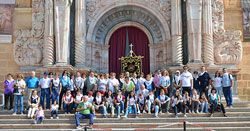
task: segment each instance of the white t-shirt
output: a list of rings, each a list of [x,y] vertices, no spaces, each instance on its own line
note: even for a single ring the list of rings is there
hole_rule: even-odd
[[[108,84],[108,89],[113,92],[111,93],[114,93],[115,86],[119,86],[119,81],[115,78],[113,79],[109,79]]]
[[[26,84],[24,80],[20,80],[22,81],[16,81],[16,84],[18,88],[18,93],[14,93],[14,95],[22,95],[22,93],[21,92],[25,90],[21,87],[26,86]]]
[[[81,93],[80,95],[76,95],[75,101],[76,100],[78,102],[80,102],[82,98],[83,95]]]
[[[127,105],[133,105],[137,102],[136,101],[134,97],[130,97],[132,98],[129,98],[129,104]]]
[[[57,79],[53,79],[53,81],[52,81],[54,86],[57,87],[59,87],[60,79],[58,77]]]
[[[182,87],[191,87],[191,80],[193,80],[193,77],[191,73],[187,71],[188,72],[183,72],[180,77],[180,79],[182,82]]]
[[[54,111],[58,110],[59,106],[57,105],[52,104],[51,106],[51,110]]]
[[[50,83],[51,79],[49,78],[41,78],[39,82],[39,86],[40,85],[42,89],[45,89],[50,87]]]
[[[212,80],[215,81],[213,83],[214,87],[222,87],[222,78],[220,77],[216,77]]]

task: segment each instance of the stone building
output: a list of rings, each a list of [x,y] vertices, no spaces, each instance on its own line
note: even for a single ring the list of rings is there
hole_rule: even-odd
[[[215,70],[227,67],[237,80],[235,88],[235,92],[240,98],[250,100],[250,61],[249,57],[250,48],[248,41],[249,21],[249,10],[250,8],[248,0],[0,0],[0,80],[4,80],[6,73],[26,72],[32,70],[38,70],[36,71],[67,69],[76,70],[94,70],[98,72],[109,72],[115,70],[114,68],[121,68],[113,65],[112,61],[117,60],[116,64],[119,65],[118,55],[111,55],[111,52],[122,49],[118,48],[111,42],[121,29],[131,30],[135,29],[147,38],[139,37],[146,40],[140,47],[136,47],[138,43],[133,43],[136,49],[135,53],[145,52],[144,68],[148,68],[147,73],[159,69],[166,68],[170,70],[180,69],[182,65],[186,64],[190,66],[192,70],[198,70],[201,65],[207,66],[210,73],[214,73]],[[138,34],[132,32],[132,35],[136,38]],[[119,39],[118,43],[123,41]]]

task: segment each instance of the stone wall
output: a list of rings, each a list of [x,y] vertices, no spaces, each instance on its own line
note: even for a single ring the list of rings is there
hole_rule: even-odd
[[[240,71],[237,77],[238,83],[238,94],[241,99],[246,100],[250,100],[250,58],[250,42],[244,42],[243,40],[243,57],[241,63],[236,66],[240,69]],[[240,0],[224,0],[225,10],[225,29],[231,29],[244,31],[242,29],[242,12]]]

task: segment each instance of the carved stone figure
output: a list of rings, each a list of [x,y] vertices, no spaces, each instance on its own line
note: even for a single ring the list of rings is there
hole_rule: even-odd
[[[0,5],[0,34],[11,34],[12,32],[12,16],[13,6],[11,5]]]

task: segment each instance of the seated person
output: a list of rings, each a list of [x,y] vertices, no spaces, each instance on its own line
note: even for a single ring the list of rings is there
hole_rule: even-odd
[[[204,92],[203,92],[200,99],[201,105],[201,113],[208,113],[208,101]]]
[[[106,118],[107,116],[107,109],[105,105],[105,100],[101,93],[102,92],[97,92],[96,97],[94,97],[94,101],[93,102],[95,109],[96,110],[100,111],[100,112],[103,116],[104,117]]]
[[[186,111],[186,107],[184,106],[183,105],[183,101],[182,97],[180,93],[180,90],[176,90],[176,92],[174,96],[172,96],[171,101],[171,105],[174,111],[176,119],[178,116],[178,114],[180,111],[184,113],[184,117],[186,117],[186,115],[184,111],[185,109]]]
[[[63,105],[65,113],[65,114],[69,114],[71,112],[73,104],[73,100],[74,100],[73,96],[71,95],[71,91],[69,90],[68,89],[65,95],[64,93],[63,100]]]
[[[188,112],[189,112],[191,108],[191,105],[192,101],[187,91],[185,91],[183,97],[182,96],[183,100],[183,106],[187,107],[186,108],[186,110],[184,110],[185,115],[187,111]]]
[[[77,113],[75,115],[76,123],[76,127],[77,129],[81,129],[80,124],[80,119],[90,119],[89,124],[89,128],[92,128],[94,121],[94,115],[92,114],[91,113],[92,108],[93,110],[92,105],[89,101],[88,103],[88,96],[83,96],[83,101],[80,103],[79,104],[77,108],[76,109]]]
[[[81,101],[82,100],[82,96],[83,96],[80,89],[79,90],[78,89],[75,97],[74,100],[74,108],[76,109],[78,105]]]
[[[196,90],[197,89],[193,89],[192,94],[193,94],[191,99],[192,101],[192,113],[195,113],[193,112],[198,113],[199,113],[199,104],[200,106],[199,96]]]
[[[105,104],[107,111],[111,113],[111,117],[114,117],[114,109],[115,111],[114,104],[114,99],[112,91],[109,90],[107,94],[106,95],[105,100]]]
[[[115,99],[114,100],[115,108],[116,106],[117,117],[120,118],[120,113],[124,113],[124,103],[125,97],[123,96],[121,91],[119,90],[117,95]]]
[[[44,112],[42,107],[41,104],[38,108],[38,110],[36,112],[35,124],[41,124],[43,122],[44,118]]]
[[[137,113],[136,98],[134,91],[131,91],[128,97],[127,97],[126,112],[124,116],[126,119],[128,115],[130,113],[131,113],[135,115],[135,117]]]
[[[170,99],[166,94],[165,96],[165,92],[164,89],[162,89],[159,96],[157,98],[159,101],[160,103],[161,113],[163,109],[167,112],[165,113],[168,113],[170,101]]]
[[[138,114],[143,113],[145,113],[145,111],[146,105],[145,107],[146,103],[146,98],[142,95],[144,94],[139,94],[139,96],[137,100]]]
[[[34,115],[36,110],[37,110],[39,105],[40,99],[38,95],[37,96],[37,91],[35,90],[33,90],[31,97],[29,99],[28,103],[29,105],[28,118],[33,118]]]
[[[147,105],[146,108],[148,112],[148,114],[151,114],[151,107],[153,104],[155,100],[155,97],[153,91],[150,91],[149,94],[146,99],[148,99],[146,101]]]
[[[51,119],[53,119],[54,115],[55,115],[57,119],[59,119],[58,115],[58,111],[59,105],[58,107],[57,101],[53,101],[55,102],[51,105],[51,110],[50,108],[51,114]]]
[[[221,102],[220,100],[220,96],[216,93],[216,89],[214,88],[211,89],[211,94],[209,96],[210,107],[211,113],[210,117],[214,117],[213,116],[215,110],[220,111],[222,111],[225,118],[226,116],[227,118],[224,106]]]

